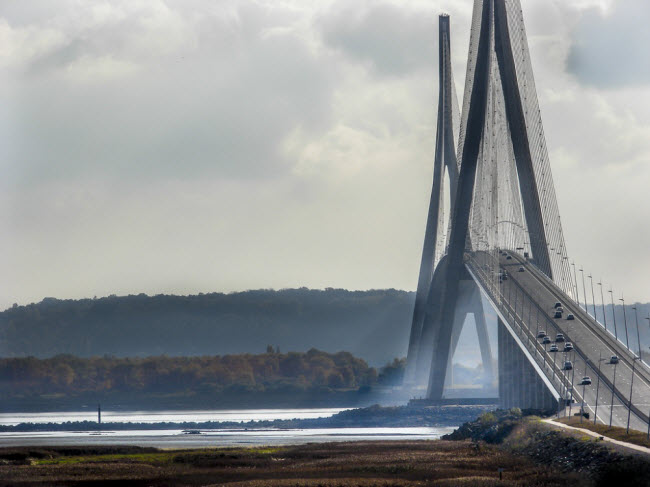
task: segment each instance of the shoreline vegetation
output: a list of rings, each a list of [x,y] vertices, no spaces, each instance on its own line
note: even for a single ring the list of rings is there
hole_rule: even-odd
[[[36,447],[0,448],[0,485],[67,485],[71,483],[89,485],[108,485],[128,481],[129,485],[166,486],[218,485],[231,484],[241,487],[281,486],[288,487],[400,486],[405,487],[426,485],[486,487],[505,486],[550,487],[646,486],[650,473],[650,459],[645,455],[632,455],[616,447],[574,432],[558,431],[530,411],[512,409],[486,412],[437,441],[390,441],[317,443],[295,446],[177,450],[118,446]]]
[[[335,428],[356,427],[425,427],[456,426],[470,420],[487,411],[493,410],[496,406],[446,406],[412,407],[407,406],[385,407],[375,405],[367,408],[342,411],[330,417],[320,418],[280,420],[267,420],[243,422],[159,422],[155,423],[103,422],[102,424],[92,421],[53,423],[23,423],[11,426],[0,425],[0,432],[70,431],[151,430],[176,429],[189,430],[206,430],[223,429],[234,430]]]
[[[141,358],[95,357],[85,358],[68,355],[60,355],[47,359],[31,358],[0,358],[0,412],[18,412],[90,409],[97,403],[110,410],[145,409],[198,409],[258,408],[260,403],[272,408],[368,406],[376,402],[390,402],[389,396],[378,400],[376,396],[394,394],[393,388],[401,383],[406,359],[395,359],[378,370],[348,352],[329,353],[314,349],[304,352],[281,353],[277,348],[268,345],[266,353],[217,356],[179,357],[160,356]]]

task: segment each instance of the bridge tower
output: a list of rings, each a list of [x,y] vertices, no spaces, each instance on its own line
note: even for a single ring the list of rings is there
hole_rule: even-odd
[[[544,275],[570,294],[573,288],[536,94],[521,8],[518,0],[475,0],[462,113],[459,128],[455,129],[455,96],[451,66],[449,17],[441,16],[439,21],[440,83],[434,178],[410,336],[405,382],[406,386],[427,385],[427,399],[441,401],[449,366],[465,316],[471,312],[475,318],[484,365],[489,371],[492,364],[482,299],[475,277],[469,273],[466,264],[470,256],[486,256],[486,275],[497,277],[500,250],[522,251]],[[499,394],[503,405],[548,408],[558,398],[552,394],[552,388],[521,347],[508,324],[498,319]],[[442,231],[443,169],[449,173],[451,207],[446,238]]]
[[[426,382],[428,375],[428,365],[431,359],[431,348],[420,346],[427,300],[434,270],[444,249],[444,187],[443,183],[445,170],[448,176],[449,184],[450,202],[454,202],[458,185],[459,169],[456,154],[455,136],[458,132],[459,124],[459,111],[452,71],[450,41],[450,22],[449,15],[439,15],[439,93],[437,123],[436,148],[432,189],[415,302],[412,321],[404,383],[412,387]],[[464,281],[453,323],[452,350],[449,360],[451,366],[451,359],[456,348],[467,315],[473,315],[476,326],[484,369],[488,378],[493,378],[493,364],[485,317],[479,290],[471,279]]]

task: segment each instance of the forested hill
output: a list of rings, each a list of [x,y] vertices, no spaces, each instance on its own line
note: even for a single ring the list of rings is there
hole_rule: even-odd
[[[306,351],[314,347],[329,352],[347,351],[375,366],[381,366],[393,358],[406,356],[414,293],[396,290],[349,291],[338,289],[314,290],[301,288],[276,291],[260,290],[227,294],[217,293],[182,296],[164,295],[148,296],[143,294],[95,299],[71,300],[45,299],[39,303],[13,307],[0,314],[0,357],[49,357],[59,354],[71,354],[84,357],[108,355],[120,356],[187,355],[216,355],[264,352],[269,344],[283,351]]]

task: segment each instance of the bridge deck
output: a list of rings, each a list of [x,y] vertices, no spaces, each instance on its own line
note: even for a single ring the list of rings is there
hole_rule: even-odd
[[[483,291],[490,296],[512,327],[519,335],[520,340],[558,391],[566,397],[573,396],[577,402],[585,401],[585,409],[589,411],[592,418],[596,411],[596,391],[598,391],[598,405],[597,414],[599,422],[608,424],[611,410],[613,424],[623,426],[627,423],[627,408],[632,379],[632,369],[635,358],[628,350],[533,265],[512,251],[510,261],[504,256],[499,256],[499,268],[508,272],[508,279],[499,283],[498,277],[489,273],[485,268],[495,268],[487,263],[494,258],[488,254],[474,253],[468,262],[468,266]],[[650,371],[644,363],[636,360],[632,397],[631,427],[638,430],[646,430],[650,409]],[[549,351],[551,344],[544,345],[536,336],[539,330],[545,331],[553,341],[557,333],[562,333],[574,346],[574,352],[563,352],[563,343],[556,343],[561,351],[554,353]],[[562,303],[565,310],[562,319],[553,319],[554,305],[558,300]],[[570,371],[562,370],[565,360],[572,361],[574,368]],[[581,382],[584,375],[591,376],[592,384],[583,386]],[[612,355],[617,355],[621,361],[615,366],[608,362]],[[575,316],[575,320],[565,319],[570,312]],[[612,388],[615,392],[612,408]],[[521,267],[525,268],[523,272],[517,271]]]

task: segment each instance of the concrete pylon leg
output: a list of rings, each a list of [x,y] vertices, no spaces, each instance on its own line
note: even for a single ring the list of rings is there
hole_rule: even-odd
[[[453,357],[456,351],[460,336],[468,313],[462,309],[457,309],[454,320],[452,333],[451,348],[448,361],[447,373],[445,379],[445,385],[448,387],[453,384]]]
[[[434,278],[437,248],[441,248],[443,244],[442,213],[444,168],[449,170],[451,201],[455,200],[458,172],[452,114],[456,100],[454,99],[450,49],[450,24],[448,15],[441,15],[439,19],[439,92],[435,159],[434,164],[434,175],[428,216],[413,314],[404,381],[404,385],[417,386],[422,383],[421,367],[429,368],[431,359],[427,349],[430,345],[431,334],[424,329],[428,295]],[[428,375],[425,373],[424,382],[428,383]],[[425,358],[419,355],[424,351]]]
[[[486,376],[491,383],[494,379],[494,374],[492,358],[492,352],[487,329],[487,325],[482,301],[480,291],[476,285],[474,285],[475,291],[472,299],[473,307],[472,311],[474,318],[484,370]]]

